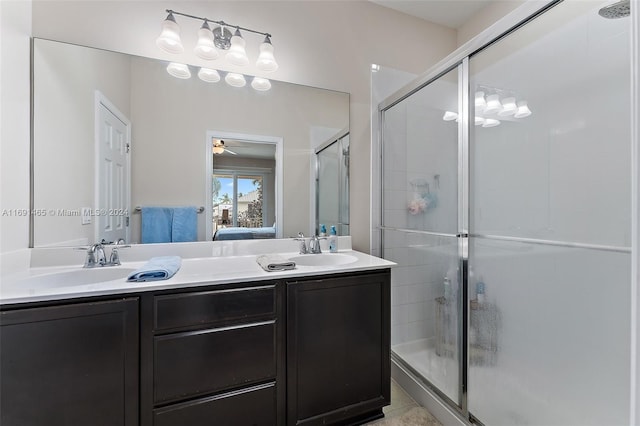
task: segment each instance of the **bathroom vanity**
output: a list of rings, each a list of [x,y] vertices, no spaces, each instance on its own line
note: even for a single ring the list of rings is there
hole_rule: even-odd
[[[206,269],[195,259],[184,260],[182,269],[171,280],[146,283],[123,283],[116,279],[109,284],[94,285],[95,295],[86,289],[75,294],[24,297],[17,303],[3,297],[0,315],[0,424],[10,426],[87,424],[161,426],[218,424],[223,425],[276,425],[359,424],[382,416],[382,407],[390,402],[390,263],[358,252],[349,251],[357,260],[347,265],[314,267],[303,265],[292,271],[268,273],[256,266],[255,256],[221,260],[236,266],[226,274],[211,272],[212,259],[203,259]]]

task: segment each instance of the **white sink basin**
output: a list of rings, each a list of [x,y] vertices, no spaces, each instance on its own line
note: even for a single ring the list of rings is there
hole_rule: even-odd
[[[31,289],[42,289],[58,287],[80,286],[93,284],[110,281],[119,280],[125,281],[126,277],[135,270],[131,268],[109,267],[98,267],[94,268],[83,268],[34,276],[24,279],[19,282],[19,286]]]
[[[294,256],[289,259],[290,260],[301,266],[332,266],[343,265],[356,262],[358,258],[352,255],[337,253],[323,253],[319,254],[310,254]]]

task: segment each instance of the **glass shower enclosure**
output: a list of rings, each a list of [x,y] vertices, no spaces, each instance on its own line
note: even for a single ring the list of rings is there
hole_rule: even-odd
[[[392,274],[392,359],[463,417],[484,424],[592,425],[624,424],[629,422],[630,356],[631,209],[630,22],[622,16],[607,20],[597,12],[608,3],[589,1],[556,1],[499,37],[460,55],[380,105],[381,169],[381,254],[399,264]]]

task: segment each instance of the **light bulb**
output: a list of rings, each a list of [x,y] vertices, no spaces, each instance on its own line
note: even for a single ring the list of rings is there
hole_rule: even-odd
[[[194,53],[199,57],[206,60],[213,60],[217,59],[219,55],[214,45],[213,34],[206,20],[198,31],[198,40],[196,45],[194,49]]]
[[[444,114],[443,119],[445,121],[452,121],[457,119],[458,118],[458,114],[454,112],[448,111],[447,110]]]
[[[496,94],[492,94],[487,97],[486,102],[487,102],[486,107],[484,111],[485,114],[491,114],[498,113],[502,108],[502,104],[500,103],[499,96]]]
[[[261,70],[268,72],[272,72],[278,70],[278,65],[273,54],[274,50],[273,46],[271,43],[269,36],[266,36],[263,42],[260,46],[260,53],[256,63],[256,67]]]
[[[231,86],[236,87],[243,87],[246,85],[246,81],[243,75],[237,73],[233,73],[229,72],[225,77],[225,81]]]
[[[215,70],[207,68],[201,68],[198,72],[198,76],[201,80],[206,82],[213,83],[219,82],[221,78],[217,70]]]
[[[222,146],[217,145],[212,148],[214,154],[222,154],[224,151],[224,147]]]
[[[483,122],[482,127],[487,128],[494,127],[500,125],[501,123],[499,120],[491,118],[487,118],[484,120],[484,124]]]
[[[191,75],[190,71],[187,65],[179,63],[171,62],[167,67],[167,72],[171,75],[177,78],[184,79],[190,79]]]
[[[231,39],[231,45],[228,52],[225,57],[228,61],[234,65],[240,66],[244,66],[248,65],[249,61],[245,51],[245,47],[246,43],[241,34],[238,28],[234,35]]]
[[[251,85],[255,90],[262,91],[266,91],[270,90],[271,86],[271,84],[269,80],[264,78],[258,77],[254,77],[251,83]]]
[[[528,108],[527,101],[519,101],[517,104],[517,110],[515,114],[514,115],[515,118],[524,118],[530,116],[532,113],[530,109]]]
[[[497,114],[502,117],[507,117],[515,114],[518,108],[514,97],[506,97],[502,102],[502,110]]]
[[[174,18],[172,13],[169,14],[161,26],[161,34],[156,40],[156,45],[166,52],[175,54],[182,53],[184,50],[180,37],[180,29]]]

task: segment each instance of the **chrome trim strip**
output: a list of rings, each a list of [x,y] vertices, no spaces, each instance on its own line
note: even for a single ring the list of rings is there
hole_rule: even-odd
[[[559,241],[527,238],[503,236],[484,234],[469,234],[473,238],[479,238],[493,240],[515,242],[541,245],[576,248],[612,252],[627,253],[631,253],[631,247],[604,245]]]
[[[449,237],[454,238],[458,237],[458,234],[438,233],[439,232],[424,231],[412,229],[398,228],[385,226],[381,226],[378,228],[382,231],[394,231],[410,233],[427,235],[428,236],[434,236]]]

